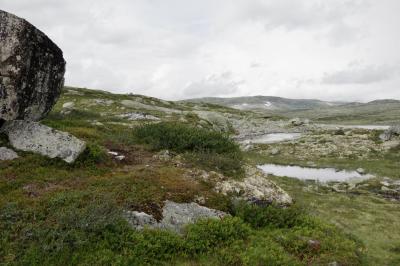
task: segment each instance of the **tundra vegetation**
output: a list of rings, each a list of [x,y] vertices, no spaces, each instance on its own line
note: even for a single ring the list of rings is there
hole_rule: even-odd
[[[66,87],[63,91],[61,98],[43,123],[56,129],[70,133],[88,143],[85,152],[72,164],[31,153],[18,151],[20,158],[0,163],[0,263],[6,265],[93,265],[151,265],[329,265],[395,265],[400,263],[400,230],[399,226],[400,210],[395,190],[382,190],[383,177],[399,180],[399,145],[382,151],[378,132],[363,130],[345,130],[339,134],[335,131],[314,129],[299,140],[282,143],[255,145],[249,149],[241,149],[231,137],[238,130],[234,123],[221,121],[220,117],[234,117],[248,121],[265,121],[274,125],[285,119],[272,113],[267,117],[251,111],[242,111],[222,106],[203,103],[171,102],[138,95],[119,95],[98,91]],[[230,195],[223,195],[214,191],[212,182],[189,175],[203,170],[239,180],[244,178],[243,166],[267,163],[291,164],[307,166],[311,160],[315,166],[354,170],[361,167],[378,177],[359,184],[353,188],[328,185],[282,177],[268,176],[293,197],[296,203],[285,207],[273,204],[264,206],[231,200]],[[204,206],[226,212],[231,215],[220,220],[204,219],[186,226],[182,234],[156,229],[134,230],[124,218],[124,211],[143,211],[160,220],[164,201],[193,202],[200,198]],[[0,134],[0,146],[10,147],[7,137]],[[356,147],[368,144],[368,153]],[[279,153],[271,155],[271,149],[278,149]],[[124,159],[117,159],[115,154],[124,155]],[[338,143],[354,143],[342,147]],[[212,112],[220,116],[207,116]]]

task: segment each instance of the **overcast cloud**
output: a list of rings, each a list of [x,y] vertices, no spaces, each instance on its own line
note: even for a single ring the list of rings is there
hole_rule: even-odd
[[[400,15],[400,1],[396,0],[231,0],[79,0],[0,0],[0,9],[13,13],[28,20],[50,36],[62,49],[67,62],[66,85],[106,90],[119,93],[137,93],[168,99],[178,99],[208,96],[270,95],[297,98],[317,98],[328,100],[364,101],[388,98],[400,99]]]

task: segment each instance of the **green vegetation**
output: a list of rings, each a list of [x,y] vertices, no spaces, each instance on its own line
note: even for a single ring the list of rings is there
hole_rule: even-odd
[[[319,145],[335,145],[333,138],[346,138],[346,132],[316,132],[318,139],[310,145],[305,138],[294,144],[261,145],[256,152],[241,152],[236,144],[227,135],[209,130],[206,123],[195,114],[196,108],[207,111],[225,112],[234,115],[245,115],[249,113],[209,104],[174,103],[137,95],[115,95],[106,92],[67,88],[52,112],[42,123],[70,133],[87,142],[87,149],[74,164],[69,165],[60,160],[46,158],[36,154],[19,151],[20,159],[0,163],[0,265],[274,265],[326,265],[334,261],[341,265],[400,265],[399,203],[388,200],[377,194],[381,186],[380,179],[364,181],[368,188],[339,193],[314,183],[285,178],[270,176],[272,180],[288,192],[297,201],[294,206],[283,208],[274,205],[261,207],[240,202],[233,205],[230,198],[214,191],[213,184],[197,179],[197,168],[223,173],[228,177],[243,177],[242,163],[272,163],[306,165],[311,159],[315,165],[355,170],[360,167],[381,177],[399,178],[400,146],[394,147],[384,153],[372,150],[364,156],[340,157],[340,150],[321,157],[318,153],[303,158],[309,147]],[[230,213],[233,216],[218,220],[203,220],[188,226],[182,235],[160,230],[135,231],[128,225],[123,215],[125,210],[145,212],[160,220],[163,201],[192,202],[200,198],[204,199],[201,205]],[[177,111],[168,114],[155,110],[121,106],[121,100],[134,100],[147,105],[169,108]],[[118,116],[126,113],[144,113],[159,117],[162,122],[132,121]],[[158,159],[157,151],[169,149],[174,156],[182,155],[183,163]],[[363,132],[353,132],[365,136],[363,140],[378,143],[379,130],[368,135]],[[75,102],[75,108],[66,114],[61,106],[67,102]],[[124,160],[118,161],[108,154],[107,149],[126,156]],[[261,152],[276,147],[281,150],[275,157]],[[0,146],[10,146],[5,135],[0,133]],[[95,99],[111,101],[106,104],[94,104]],[[200,124],[208,128],[199,128]]]
[[[147,124],[137,127],[134,132],[137,142],[149,145],[154,150],[161,150],[166,149],[181,153],[187,153],[186,157],[191,162],[201,166],[209,170],[213,170],[220,171],[227,175],[237,176],[243,173],[242,166],[242,155],[239,146],[226,135],[219,132],[209,130],[195,127],[180,123],[171,123],[163,122],[155,124]]]
[[[249,225],[238,217],[230,217],[220,220],[201,220],[195,224],[188,225],[184,234],[180,236],[172,232],[157,230],[146,230],[139,232],[132,230],[122,218],[120,209],[112,198],[95,196],[86,192],[64,192],[56,194],[41,202],[33,209],[21,204],[12,203],[4,204],[0,210],[0,222],[1,236],[0,257],[5,264],[54,265],[91,265],[94,261],[98,265],[116,264],[121,265],[146,265],[194,262],[204,265],[250,265],[266,263],[273,265],[304,265],[310,262],[322,265],[334,261],[347,265],[359,264],[362,258],[359,252],[360,245],[355,241],[342,234],[332,227],[321,223],[310,217],[308,223],[299,223],[296,214],[290,220],[291,226],[267,222],[252,229],[250,225],[254,223],[251,218],[247,218]],[[275,207],[271,207],[272,221],[288,211]],[[255,212],[264,212],[260,207],[251,207]],[[208,261],[201,262],[207,257]],[[304,213],[298,214],[306,217]]]

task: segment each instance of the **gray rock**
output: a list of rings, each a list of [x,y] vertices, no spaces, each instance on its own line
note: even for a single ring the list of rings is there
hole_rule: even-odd
[[[400,125],[395,125],[397,126],[392,126],[388,129],[383,132],[379,137],[382,141],[388,141],[392,139],[393,137],[397,135],[397,136],[400,135]]]
[[[18,158],[19,157],[17,153],[10,149],[4,147],[0,147],[0,161],[13,160]]]
[[[147,227],[150,228],[158,228],[159,226],[157,220],[151,215],[147,214],[143,212],[131,211],[125,211],[124,216],[125,218],[131,226],[137,230],[142,230]]]
[[[150,120],[157,121],[161,119],[155,116],[143,113],[126,113],[124,114],[117,115],[117,117],[126,119],[131,121],[144,120]]]
[[[281,151],[277,148],[273,148],[270,152],[270,154],[274,156],[279,154],[280,152]]]
[[[19,119],[37,121],[44,117],[51,109],[59,97],[64,83],[65,61],[61,50],[42,32],[37,29],[27,21],[9,13],[0,10],[0,124],[5,121]]]
[[[260,169],[250,166],[246,166],[245,169],[246,173],[246,177],[242,181],[234,180],[226,180],[218,182],[215,186],[216,191],[225,195],[231,195],[236,196],[236,198],[261,205],[273,203],[280,205],[289,205],[293,203],[292,198],[288,194],[288,193],[278,186],[273,182],[267,179],[267,175],[263,173]]]
[[[120,104],[126,107],[142,110],[146,110],[163,112],[168,114],[177,113],[181,113],[181,111],[169,108],[154,105],[150,105],[142,103],[137,101],[129,100],[122,100]]]
[[[299,118],[294,118],[289,121],[293,126],[300,126],[304,124],[304,122]]]
[[[362,175],[366,173],[365,169],[361,168],[357,168],[359,169],[356,169],[356,172]]]
[[[38,153],[51,158],[55,158],[57,157],[62,159],[68,163],[74,162],[77,157],[85,150],[86,146],[85,142],[78,139],[68,133],[58,131],[36,122],[16,120],[6,122],[2,130],[8,135],[11,145],[16,149]]]
[[[200,219],[213,218],[220,219],[227,215],[226,213],[217,210],[211,209],[201,206],[196,203],[177,203],[170,201],[166,201],[163,210],[163,218],[161,221],[161,227],[167,229],[172,230],[177,232],[181,232],[184,226],[190,223],[194,223]]]
[[[201,206],[196,203],[177,203],[170,201],[165,201],[165,204],[163,208],[163,219],[159,222],[156,221],[153,216],[142,212],[130,211],[125,212],[124,216],[127,220],[135,229],[140,230],[146,227],[156,229],[164,229],[174,231],[181,234],[186,224],[194,223],[200,219],[205,219],[209,218],[220,219],[227,215],[226,213],[217,210],[211,209]]]
[[[384,141],[388,141],[391,140],[392,136],[392,133],[388,130],[384,132],[379,135],[380,140]]]
[[[201,119],[211,124],[215,130],[219,131],[228,132],[230,128],[231,124],[230,125],[229,119],[220,113],[211,111],[194,111],[195,114]]]
[[[66,109],[69,109],[74,108],[75,104],[74,102],[67,102],[63,104],[62,107]]]

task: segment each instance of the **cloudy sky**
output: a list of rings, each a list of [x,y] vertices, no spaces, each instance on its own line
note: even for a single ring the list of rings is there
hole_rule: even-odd
[[[62,49],[67,62],[66,85],[76,86],[106,90],[121,93],[129,92],[148,95],[166,99],[177,99],[212,96],[270,95],[294,98],[315,98],[330,100],[366,101],[376,99],[393,98],[400,99],[400,1],[394,0],[170,0],[0,0],[0,8],[25,18],[52,38]]]

